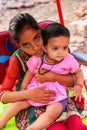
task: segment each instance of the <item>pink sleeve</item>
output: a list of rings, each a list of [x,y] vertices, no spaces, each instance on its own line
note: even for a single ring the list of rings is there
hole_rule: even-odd
[[[77,60],[72,56],[71,57],[71,61],[70,59],[71,63],[70,73],[74,73],[79,67],[80,66]]]
[[[29,70],[33,73],[36,68],[38,67],[40,59],[40,57],[33,56],[26,62],[28,63],[26,63]]]

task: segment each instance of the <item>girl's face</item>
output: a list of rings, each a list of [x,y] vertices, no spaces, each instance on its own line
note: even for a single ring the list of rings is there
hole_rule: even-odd
[[[63,36],[58,37],[51,38],[48,40],[48,44],[44,47],[43,48],[43,49],[46,53],[47,54],[47,58],[48,62],[52,63],[53,61],[53,63],[62,61],[65,57],[67,55],[69,42],[69,37]]]
[[[42,43],[42,38],[40,30],[35,30],[31,28],[28,28],[22,32],[19,36],[19,47],[25,52],[30,55],[32,55],[41,56],[43,52],[42,49],[42,45],[43,41]]]

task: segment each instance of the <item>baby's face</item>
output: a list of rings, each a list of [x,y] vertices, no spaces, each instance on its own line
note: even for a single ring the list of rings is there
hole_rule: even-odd
[[[19,47],[25,52],[30,55],[32,55],[41,56],[43,52],[42,49],[42,42],[43,44],[42,40],[41,31],[40,30],[36,30],[29,28],[27,29],[19,35],[19,39],[20,37],[19,42]]]
[[[61,37],[57,37],[49,38],[48,43],[44,48],[47,55],[47,57],[49,60],[49,62],[55,62],[53,63],[58,62],[59,62],[64,59],[68,52],[69,38],[70,37],[63,36],[59,36]]]

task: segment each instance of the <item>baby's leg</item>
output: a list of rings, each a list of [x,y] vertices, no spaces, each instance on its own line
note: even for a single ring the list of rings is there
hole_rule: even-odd
[[[0,129],[4,127],[8,121],[20,111],[29,107],[30,106],[28,102],[26,101],[19,101],[21,102],[16,102],[11,104],[7,109],[3,115],[0,119]]]
[[[58,102],[47,106],[46,111],[47,112],[45,112],[39,116],[35,122],[29,127],[25,130],[41,130],[47,127],[59,116],[63,109],[63,107],[61,103]]]

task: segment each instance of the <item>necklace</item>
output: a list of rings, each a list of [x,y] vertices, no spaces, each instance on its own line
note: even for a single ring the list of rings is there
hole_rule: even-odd
[[[45,58],[43,54],[41,61],[40,67],[38,68],[38,72],[40,75],[44,75],[44,74],[49,72],[50,71],[51,71],[55,64],[50,63],[52,64],[52,65],[50,69],[46,70],[43,72],[41,72],[41,69],[44,62],[44,57],[47,62],[46,56]],[[48,63],[49,63],[49,62],[48,61]]]

